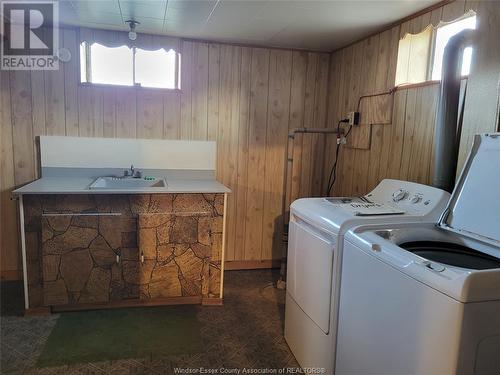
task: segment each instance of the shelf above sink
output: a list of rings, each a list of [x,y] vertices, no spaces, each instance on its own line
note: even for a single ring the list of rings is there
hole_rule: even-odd
[[[89,186],[89,190],[139,190],[162,189],[166,188],[168,186],[165,179],[136,178],[106,177],[99,177]]]

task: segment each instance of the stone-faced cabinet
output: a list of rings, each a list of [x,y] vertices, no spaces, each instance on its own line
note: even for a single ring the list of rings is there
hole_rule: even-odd
[[[89,194],[85,195],[24,195],[25,242],[27,263],[29,308],[48,307],[58,310],[93,307],[101,305],[121,306],[143,304],[199,303],[218,304],[222,302],[222,275],[224,204],[224,194],[132,194],[128,195]]]

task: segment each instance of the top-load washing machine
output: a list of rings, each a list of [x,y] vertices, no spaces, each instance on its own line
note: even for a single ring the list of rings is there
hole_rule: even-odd
[[[336,365],[336,375],[413,375],[488,375],[500,375],[500,133],[476,136],[472,150],[447,206],[435,224],[401,224],[390,227],[364,226],[349,231],[345,238],[339,307]]]
[[[309,198],[296,200],[291,206],[291,215],[289,227],[286,304],[285,309],[285,339],[302,368],[324,369],[324,373],[332,375],[334,363],[337,305],[341,258],[344,233],[352,227],[363,224],[425,223],[437,221],[449,198],[449,194],[442,190],[415,183],[386,179],[381,182],[372,192],[363,197],[351,198]]]

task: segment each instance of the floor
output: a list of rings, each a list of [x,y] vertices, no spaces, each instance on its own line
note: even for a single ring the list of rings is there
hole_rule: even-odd
[[[158,358],[154,357],[129,359],[50,368],[36,368],[35,364],[53,327],[58,319],[58,315],[35,317],[22,317],[22,286],[18,283],[2,283],[1,308],[1,351],[0,374],[175,374],[177,369],[196,369],[193,373],[199,373],[199,368],[212,369],[268,369],[297,368],[297,364],[283,337],[284,319],[284,292],[273,287],[279,275],[276,271],[265,270],[255,271],[228,271],[225,276],[225,306],[198,307],[198,318],[202,324],[203,351],[192,355],[181,355]]]

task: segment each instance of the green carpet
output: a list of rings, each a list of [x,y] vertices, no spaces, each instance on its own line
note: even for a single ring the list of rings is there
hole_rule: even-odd
[[[56,366],[60,365],[142,357],[152,354],[167,355],[196,353],[201,350],[200,323],[196,318],[196,306],[168,306],[164,307],[135,308],[91,311],[65,313],[61,314],[37,362],[38,367]]]

